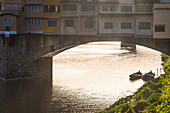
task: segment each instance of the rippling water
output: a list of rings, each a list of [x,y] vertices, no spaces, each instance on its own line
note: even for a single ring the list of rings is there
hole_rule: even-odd
[[[136,51],[125,50],[120,48],[120,43],[110,42],[96,42],[94,43],[89,43],[85,45],[81,45],[68,50],[61,53],[57,55],[53,58],[53,83],[49,77],[44,77],[34,80],[14,81],[5,83],[0,81],[0,113],[69,113],[78,112],[76,113],[85,112],[96,112],[96,110],[101,110],[109,106],[114,103],[118,99],[127,95],[133,94],[138,88],[144,84],[144,81],[140,80],[133,82],[129,82],[129,74],[130,74],[139,70],[144,73],[152,70],[156,73],[157,68],[161,68],[161,59],[160,57],[161,53],[138,45]]]
[[[79,112],[87,111],[89,112],[94,111],[97,109],[101,110],[110,105],[114,103],[118,99],[127,95],[133,94],[138,88],[144,84],[144,81],[140,80],[133,82],[129,82],[129,74],[130,74],[139,70],[144,73],[152,70],[156,72],[157,68],[161,68],[161,59],[160,57],[161,53],[144,47],[138,46],[136,52],[134,51],[124,50],[120,48],[120,43],[110,42],[97,42],[95,43],[90,43],[85,45],[81,45],[75,48],[70,49],[62,53],[61,53],[54,57],[53,86],[53,90],[57,92],[59,85],[62,90],[67,92],[68,101],[71,96],[71,103],[65,103],[66,106],[73,105],[70,109],[71,110]],[[61,97],[55,97],[54,101],[59,99]],[[53,92],[54,97],[57,95]]]

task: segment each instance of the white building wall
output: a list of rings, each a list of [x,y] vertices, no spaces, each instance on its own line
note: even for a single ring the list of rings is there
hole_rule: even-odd
[[[134,24],[134,20],[133,17],[126,17],[122,16],[124,17],[100,17],[99,22],[99,34],[118,34],[122,35],[127,34],[133,34],[134,32],[134,26],[133,28]],[[132,29],[121,29],[121,25],[122,21],[124,24],[125,22],[128,23],[128,22],[132,23]],[[104,23],[107,22],[112,22],[113,24],[113,29],[105,29],[104,27]]]
[[[129,5],[134,4],[134,0],[119,0],[119,4],[125,5]]]
[[[148,36],[146,35],[151,36],[153,35],[153,15],[139,15],[137,16],[136,17],[136,22],[135,35],[138,36]],[[139,27],[139,23],[142,22],[150,22],[151,24],[150,28],[152,29],[149,30],[140,30]]]

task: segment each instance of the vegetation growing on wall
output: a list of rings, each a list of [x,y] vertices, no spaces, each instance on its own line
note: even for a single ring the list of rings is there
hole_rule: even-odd
[[[170,113],[170,56],[163,54],[162,55],[162,61],[165,63],[162,63],[165,73],[159,77],[143,85],[134,95],[123,98],[120,99],[108,108],[104,109],[101,113],[138,113],[142,112],[147,113]]]

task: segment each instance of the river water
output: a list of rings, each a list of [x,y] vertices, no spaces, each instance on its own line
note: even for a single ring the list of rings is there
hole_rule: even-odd
[[[65,51],[57,55],[53,59],[53,80],[47,77],[42,77],[35,80],[24,80],[14,81],[5,83],[0,81],[0,113],[67,113],[94,112],[99,111],[111,105],[117,100],[122,97],[133,94],[139,88],[146,82],[139,80],[133,82],[129,81],[129,74],[130,74],[139,70],[143,73],[148,72],[151,70],[154,72],[161,68],[161,53],[141,46],[137,46],[135,51],[123,49],[120,48],[120,42],[94,42],[83,45],[81,45]]]

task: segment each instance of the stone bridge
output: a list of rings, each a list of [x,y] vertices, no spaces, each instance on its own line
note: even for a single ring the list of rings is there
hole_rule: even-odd
[[[52,57],[61,52],[67,49],[83,44],[90,42],[103,41],[120,41],[126,43],[135,44],[151,48],[167,54],[170,55],[170,40],[166,39],[141,38],[134,38],[134,36],[70,36],[52,35],[28,34],[25,34],[21,35],[14,35],[10,36],[10,40],[8,44],[4,42],[4,38],[5,37],[1,36],[0,41],[0,79],[7,81],[8,80],[25,79],[29,79],[36,78],[41,76],[46,75],[50,76],[52,79],[52,65],[53,59]]]

